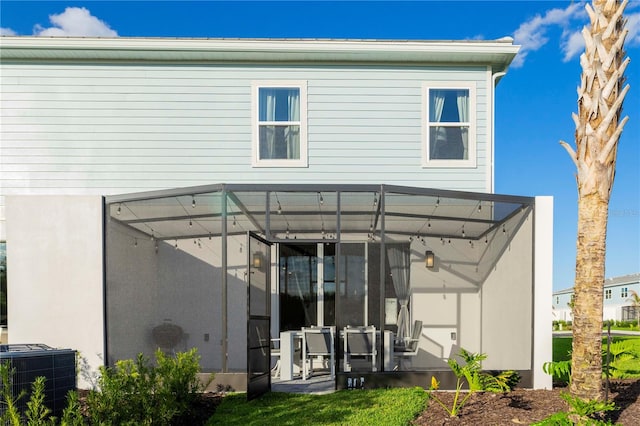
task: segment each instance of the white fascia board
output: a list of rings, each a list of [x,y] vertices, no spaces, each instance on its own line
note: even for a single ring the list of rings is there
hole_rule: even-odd
[[[4,60],[29,60],[48,59],[71,60],[139,60],[172,61],[240,61],[252,62],[273,61],[308,62],[381,62],[486,64],[493,65],[498,71],[506,69],[520,48],[509,38],[493,41],[421,41],[399,40],[329,40],[307,39],[193,39],[137,38],[21,37],[6,36],[0,38],[0,58]]]

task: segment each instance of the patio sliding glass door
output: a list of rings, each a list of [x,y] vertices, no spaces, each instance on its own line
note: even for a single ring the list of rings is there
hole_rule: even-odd
[[[280,284],[280,331],[299,330],[303,327],[318,325],[335,325],[335,244],[311,243],[298,243],[296,244],[280,244],[279,272]]]

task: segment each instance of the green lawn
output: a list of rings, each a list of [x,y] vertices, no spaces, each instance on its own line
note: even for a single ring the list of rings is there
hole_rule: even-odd
[[[421,388],[395,388],[393,389],[356,390],[344,390],[325,395],[306,395],[272,392],[250,402],[246,402],[246,394],[234,394],[225,397],[208,424],[241,425],[262,425],[266,424],[289,425],[370,425],[374,424],[385,425],[407,425],[424,410],[428,394]]]

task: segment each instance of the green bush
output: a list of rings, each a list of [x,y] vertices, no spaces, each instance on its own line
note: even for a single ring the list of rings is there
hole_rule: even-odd
[[[623,321],[616,321],[615,325],[620,328],[630,328],[628,329],[636,328],[638,324],[638,321],[636,320],[627,320]]]
[[[156,367],[152,366],[147,358],[140,353],[135,360],[118,361],[113,368],[102,367],[98,380],[99,390],[91,390],[87,397],[88,420],[83,417],[77,391],[71,392],[67,395],[67,404],[59,423],[64,426],[79,426],[87,424],[104,425],[167,425],[187,414],[203,386],[198,378],[199,369],[199,359],[196,348],[184,353],[179,353],[174,357],[167,356],[160,351],[156,352]],[[0,418],[0,424],[36,426],[58,424],[44,403],[45,377],[37,377],[32,386],[32,390],[23,419],[17,408],[17,401],[25,396],[25,391],[16,397],[10,394],[14,371],[6,363],[0,363],[0,378],[2,382],[2,402],[5,406],[4,414]]]
[[[51,411],[44,403],[45,395],[45,377],[39,375],[32,384],[32,390],[30,398],[27,404],[27,408],[25,412],[27,426],[39,426],[47,424],[55,425],[55,419],[50,417]]]
[[[195,348],[190,351],[183,353],[179,353],[174,357],[169,357],[160,351],[156,352],[157,371],[161,384],[161,391],[164,395],[163,398],[169,401],[170,411],[174,411],[174,416],[179,417],[186,413],[198,397],[198,394],[203,390],[203,385],[198,378],[198,374],[200,371],[198,355]]]
[[[113,368],[102,367],[99,382],[99,390],[90,391],[87,402],[92,423],[97,424],[142,425],[156,424],[167,425],[175,418],[185,415],[202,387],[197,376],[199,372],[199,359],[196,348],[184,353],[179,353],[174,357],[169,357],[158,350],[155,355],[157,367],[151,366],[149,360],[141,354],[134,360],[118,361]]]
[[[81,426],[85,425],[85,421],[83,416],[82,416],[78,393],[76,391],[68,392],[67,399],[67,406],[64,408],[63,413],[61,420],[61,426]]]
[[[2,362],[0,365],[0,379],[2,382],[1,397],[2,395],[2,403],[4,406],[4,411],[0,418],[0,424],[18,426],[21,424],[21,416],[17,406],[17,402],[26,395],[26,391],[22,390],[18,395],[13,395],[13,376],[15,372],[15,369],[10,367],[9,362]]]

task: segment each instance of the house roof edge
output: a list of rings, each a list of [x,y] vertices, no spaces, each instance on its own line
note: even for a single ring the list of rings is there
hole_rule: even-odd
[[[513,44],[513,39],[507,37],[496,40],[376,40],[346,39],[254,39],[136,38],[118,37],[112,38],[70,37],[2,36],[0,40],[0,58],[4,60],[72,60],[155,61],[274,62],[366,62],[418,64],[423,63],[440,63],[481,64],[491,65],[496,72],[505,71],[519,50],[519,46]]]

